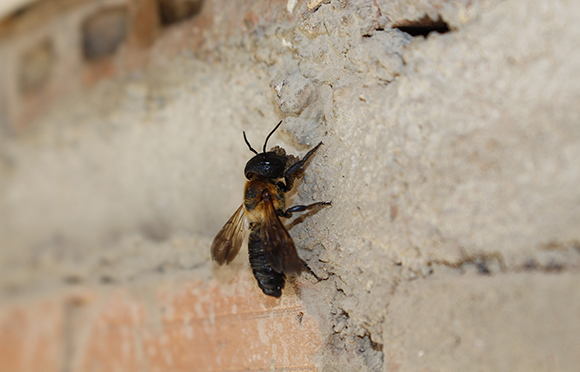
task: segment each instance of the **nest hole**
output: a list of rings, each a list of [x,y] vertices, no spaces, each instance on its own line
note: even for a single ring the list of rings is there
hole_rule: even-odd
[[[430,33],[435,32],[441,34],[447,33],[451,31],[451,30],[448,24],[440,18],[433,20],[427,16],[426,16],[418,20],[411,21],[407,20],[394,24],[393,27],[414,37],[422,36],[427,37]]]

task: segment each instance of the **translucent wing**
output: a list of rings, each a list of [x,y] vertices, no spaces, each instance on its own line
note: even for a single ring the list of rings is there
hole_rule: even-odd
[[[261,239],[264,247],[264,251],[266,259],[272,268],[276,272],[288,274],[296,273],[300,273],[302,269],[302,264],[297,252],[293,241],[288,232],[280,220],[277,214],[271,199],[264,199],[264,218],[261,228]]]
[[[215,237],[211,246],[211,251],[212,259],[216,261],[219,265],[228,264],[236,257],[239,252],[244,239],[247,225],[247,221],[244,209],[242,204],[238,209],[226,223]]]

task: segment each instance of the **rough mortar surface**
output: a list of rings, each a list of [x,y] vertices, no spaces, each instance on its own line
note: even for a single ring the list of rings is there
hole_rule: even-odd
[[[295,203],[332,200],[332,205],[288,224],[300,254],[323,280],[296,292],[319,324],[324,340],[316,361],[321,371],[577,371],[580,359],[574,345],[579,345],[580,187],[580,5],[562,0],[335,1],[297,3],[291,18],[261,26],[207,47],[202,55],[184,52],[140,75],[101,83],[94,90],[68,98],[38,120],[33,131],[17,139],[0,140],[0,294],[5,302],[75,283],[125,285],[146,278],[186,274],[201,281],[249,269],[243,252],[226,274],[211,266],[208,250],[211,239],[242,201],[243,167],[251,155],[240,136],[244,129],[255,148],[280,118],[284,120],[282,131],[269,140],[300,156],[321,140],[325,144],[311,162],[294,198]],[[445,21],[451,32],[414,37],[391,26],[426,18]]]

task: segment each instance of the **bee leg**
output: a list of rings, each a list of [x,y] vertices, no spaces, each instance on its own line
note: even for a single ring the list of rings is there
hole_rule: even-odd
[[[300,259],[300,260],[302,264],[303,269],[313,276],[319,281],[321,281],[321,280],[312,270],[307,264],[304,260]]]
[[[291,218],[294,212],[300,212],[328,205],[331,205],[331,202],[318,202],[308,205],[297,205],[289,208],[285,211],[280,214],[283,217],[287,218]]]
[[[293,183],[296,178],[301,177],[306,163],[310,157],[314,154],[323,143],[321,142],[309,151],[307,153],[302,160],[299,161],[289,167],[284,176],[285,182],[285,187],[283,188],[284,192],[290,191],[292,189]]]

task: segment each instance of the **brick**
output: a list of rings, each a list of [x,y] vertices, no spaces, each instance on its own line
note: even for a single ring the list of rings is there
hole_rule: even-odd
[[[249,273],[240,273],[238,277],[230,283],[188,283],[177,288],[162,288],[156,291],[156,297],[152,302],[134,298],[128,291],[120,289],[112,293],[102,295],[83,310],[82,321],[75,323],[74,343],[80,345],[74,352],[74,371],[173,371],[212,370],[229,371],[271,369],[289,369],[295,371],[313,371],[315,367],[309,358],[318,351],[322,342],[317,321],[309,315],[290,287],[280,300],[264,296]]]
[[[308,314],[296,296],[286,291],[284,296],[280,300],[264,296],[258,288],[253,279],[243,274],[233,284],[234,290],[225,291],[215,283],[207,287],[200,285],[192,285],[177,294],[162,293],[166,299],[161,301],[169,306],[162,320],[162,333],[157,335],[153,332],[144,336],[145,352],[151,363],[151,371],[186,371],[195,366],[196,370],[239,370],[270,369],[315,370],[309,358],[321,345],[317,322]]]
[[[275,370],[310,371],[317,370],[310,359],[320,348],[322,343],[318,323],[306,310],[290,284],[280,300],[262,294],[250,273],[241,271],[233,281],[192,282],[168,286],[151,283],[145,292],[151,295],[135,295],[128,286],[107,291],[87,287],[63,291],[48,298],[40,298],[30,303],[17,303],[0,307],[0,372],[57,371],[87,372],[114,371],[214,371]],[[298,285],[309,285],[306,280]]]
[[[75,326],[75,335],[71,335],[83,346],[75,351],[77,356],[74,370],[91,372],[95,371],[139,371],[143,369],[143,360],[137,350],[139,337],[144,325],[144,314],[142,305],[129,297],[125,291],[118,290],[92,305],[93,309],[84,310],[85,314]],[[88,333],[83,331],[88,328]],[[91,316],[92,312],[97,314]]]
[[[64,352],[63,333],[64,316],[63,309],[56,300],[42,300],[35,303],[0,309],[0,372],[60,371],[62,356]]]

